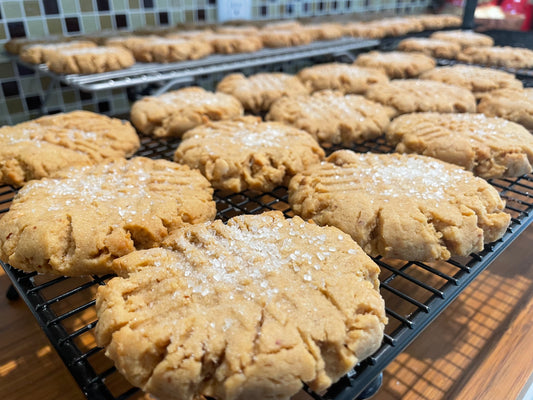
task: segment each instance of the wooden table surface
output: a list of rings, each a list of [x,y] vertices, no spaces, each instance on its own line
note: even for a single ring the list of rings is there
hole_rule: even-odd
[[[446,399],[507,400],[522,399],[533,370],[533,226],[531,226],[460,295],[384,372],[384,383],[379,391],[372,400],[413,399],[442,400]],[[81,400],[85,399],[75,382],[22,300],[11,302],[4,297],[10,283],[9,279],[1,270],[0,278],[0,399],[19,400]]]

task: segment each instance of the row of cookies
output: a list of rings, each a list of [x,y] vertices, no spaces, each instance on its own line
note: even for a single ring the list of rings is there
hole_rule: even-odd
[[[96,332],[97,342],[131,383],[158,397],[189,400],[198,395],[243,399],[268,393],[285,400],[301,389],[301,381],[320,392],[379,347],[386,321],[383,302],[378,293],[378,268],[349,235],[364,237],[364,251],[425,259],[449,258],[451,252],[461,254],[479,250],[485,241],[497,239],[510,221],[497,192],[484,181],[459,168],[421,156],[358,155],[348,150],[332,154],[326,162],[315,162],[301,170],[289,183],[289,198],[294,210],[302,214],[314,212],[313,220],[320,225],[340,225],[347,233],[332,227],[320,227],[297,218],[286,219],[280,213],[235,217],[225,225],[219,221],[209,222],[213,217],[212,190],[200,173],[166,160],[137,158],[60,171],[54,177],[28,183],[16,197],[9,212],[0,219],[0,256],[18,268],[71,275],[114,271],[119,275],[98,291],[96,306],[99,319]],[[224,150],[229,157],[236,146],[238,155],[255,154],[253,161],[260,168],[284,146],[288,151],[283,157],[298,157],[300,153],[292,150],[313,139],[307,134],[294,135],[289,127],[248,117],[238,121],[217,122],[236,126],[233,131],[216,129],[212,151]],[[282,142],[283,132],[291,132],[289,140]],[[77,129],[87,129],[87,121]]]
[[[518,47],[506,46],[494,46],[494,40],[490,36],[483,34],[470,31],[455,31],[440,31],[432,33],[428,38],[407,38],[398,42],[398,50],[405,51],[422,53],[436,58],[453,59],[468,63],[482,65],[519,69],[528,69],[533,67],[533,50]]]
[[[267,395],[286,400],[301,388],[303,382],[318,391],[325,389],[380,346],[387,318],[379,291],[379,268],[348,235],[335,228],[318,226],[297,218],[287,219],[279,212],[236,217],[224,224],[214,220],[216,209],[210,184],[198,171],[170,161],[136,157],[125,160],[137,146],[127,123],[86,112],[75,112],[41,118],[22,126],[4,127],[0,130],[1,149],[11,148],[13,154],[2,154],[0,165],[20,162],[16,153],[29,154],[28,161],[40,165],[50,176],[28,182],[16,195],[8,212],[0,216],[0,259],[19,269],[73,276],[114,272],[119,275],[97,291],[96,306],[99,320],[95,334],[98,343],[130,382],[157,397],[177,399],[192,399],[202,395],[223,399],[244,399]],[[77,160],[74,156],[67,167],[56,171],[50,161],[64,152],[89,156],[75,167]],[[96,154],[107,147],[122,149],[116,154]],[[299,138],[314,142],[306,133]]]
[[[426,29],[430,26],[439,26],[453,24],[453,19],[448,16],[419,16],[415,17],[389,18],[372,22],[372,29],[368,23],[352,23],[344,25],[339,23],[314,23],[302,24],[296,21],[285,21],[267,24],[259,28],[251,25],[243,26],[218,26],[213,29],[165,30],[158,35],[123,34],[96,40],[82,37],[70,38],[66,40],[33,43],[29,40],[24,46],[21,40],[21,46],[7,43],[6,48],[16,51],[22,61],[35,64],[46,63],[51,71],[62,74],[85,74],[106,72],[130,67],[136,62],[152,62],[165,63],[199,59],[214,53],[227,54],[259,51],[262,47],[284,47],[308,44],[313,41],[337,39],[343,36],[373,37],[377,34],[366,34],[364,29],[377,30],[386,35],[406,31],[417,31]],[[398,30],[389,30],[396,26]]]
[[[264,176],[294,174],[289,183],[289,200],[294,211],[322,225],[337,225],[341,230],[308,223],[299,218],[285,219],[280,213],[236,217],[224,225],[219,221],[209,222],[215,214],[211,187],[199,172],[169,161],[136,158],[60,171],[52,177],[28,183],[17,195],[9,212],[0,219],[0,256],[18,268],[71,275],[114,271],[120,275],[98,291],[96,307],[98,312],[97,342],[131,383],[156,396],[175,399],[191,399],[199,395],[242,399],[268,395],[285,400],[300,389],[303,381],[317,391],[323,390],[379,347],[386,319],[378,288],[378,267],[364,253],[412,259],[445,259],[454,254],[467,254],[500,237],[510,221],[498,193],[484,181],[459,168],[421,156],[358,154],[348,151],[335,152],[323,163],[323,152],[309,134],[276,122],[263,122],[251,116],[236,120],[215,122],[186,132],[190,139],[187,153],[199,150],[192,158],[207,163],[219,152],[220,157],[213,162],[214,180],[231,180],[237,170],[249,165],[248,175],[262,170]],[[43,142],[73,146],[72,137],[99,144],[99,132],[79,114],[67,127],[73,131],[54,140],[48,128],[69,118],[65,116],[46,117],[38,121],[42,135],[11,140],[11,144],[32,144],[35,153]],[[313,160],[289,170],[287,160],[304,160],[314,154]],[[83,149],[99,150],[86,143]],[[352,239],[360,242],[365,252]]]

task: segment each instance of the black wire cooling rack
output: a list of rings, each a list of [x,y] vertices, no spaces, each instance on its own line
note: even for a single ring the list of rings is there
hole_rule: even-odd
[[[533,218],[530,214],[533,207],[533,174],[513,179],[499,179],[490,181],[499,191],[507,203],[506,210],[512,217],[511,225],[502,239],[488,245],[480,252],[467,257],[455,258],[445,262],[424,263],[375,258],[381,269],[381,291],[386,303],[389,321],[382,345],[376,353],[362,362],[326,392],[320,395],[305,387],[302,396],[317,400],[343,400],[364,398],[370,384],[374,390],[384,368],[467,287],[470,282],[494,260],[529,224]],[[87,398],[91,400],[120,400],[141,398],[144,394],[125,380],[105,356],[103,350],[96,346],[93,330],[97,322],[94,306],[95,293],[98,286],[106,283],[112,276],[94,276],[79,278],[56,277],[23,272],[1,263],[7,274]],[[261,194],[246,192],[235,194],[215,192],[218,213],[217,217],[224,220],[243,213],[258,213],[270,210],[280,210],[288,217],[292,216],[285,188],[279,187],[269,193]],[[154,158],[171,159],[179,141],[156,140],[144,137],[138,155]],[[381,139],[353,147],[355,151],[384,153],[393,150]],[[0,214],[6,212],[16,191],[8,186],[1,186],[0,191]]]

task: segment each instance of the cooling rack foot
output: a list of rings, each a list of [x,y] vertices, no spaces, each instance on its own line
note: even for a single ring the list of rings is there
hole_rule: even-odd
[[[377,392],[380,388],[382,384],[383,380],[383,373],[380,373],[359,395],[355,400],[363,400],[368,399],[376,394]]]
[[[18,292],[13,285],[10,285],[6,293],[6,298],[11,301],[19,300],[20,296]]]

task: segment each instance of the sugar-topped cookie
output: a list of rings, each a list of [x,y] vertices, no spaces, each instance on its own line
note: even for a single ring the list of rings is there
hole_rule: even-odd
[[[297,75],[300,80],[313,92],[327,89],[340,91],[346,94],[361,94],[365,93],[369,86],[376,83],[387,82],[388,78],[381,70],[373,68],[368,68],[342,63],[328,63],[324,64],[320,64],[305,68],[299,71]]]
[[[140,146],[140,142],[135,130],[130,123],[87,111],[75,111],[64,113],[47,116],[12,126],[5,126],[0,129],[0,184],[7,184],[18,187],[23,185],[30,180],[43,178],[58,170],[69,166],[80,165],[89,165],[102,162],[108,159],[120,157],[128,157],[134,154]]]
[[[521,125],[506,120],[502,118],[489,118],[482,114],[450,114],[428,113],[414,113],[400,116],[392,121],[387,130],[386,136],[389,143],[396,147],[396,151],[404,153],[417,153],[433,157],[461,166],[479,176],[487,179],[491,178],[514,177],[532,172],[533,154],[533,135]]]
[[[419,52],[433,57],[440,58],[453,59],[458,55],[461,50],[461,45],[452,41],[430,38],[415,37],[404,39],[398,43],[397,49],[402,51],[415,52]]]
[[[358,363],[378,349],[381,343],[386,318],[383,301],[378,291],[379,268],[349,236],[332,227],[321,227],[298,218],[285,219],[279,211],[234,217],[225,224],[219,220],[177,231],[166,240],[163,248],[135,252],[115,261],[114,266],[119,275],[97,290],[96,309],[99,320],[95,332],[98,345],[104,347],[120,372],[134,385],[158,398],[170,400],[193,400],[204,396],[221,400],[270,399],[287,400],[306,384],[316,391],[322,391],[339,379]]]
[[[389,108],[390,115],[395,115],[414,112],[435,112],[450,113],[467,112],[471,113],[476,111],[476,100],[474,96],[468,89],[457,86],[435,81],[418,79],[399,79],[377,84],[371,86],[365,95],[369,99]]]
[[[360,54],[353,64],[364,67],[384,70],[390,79],[405,78],[411,78],[416,77],[423,72],[433,69],[436,64],[435,60],[431,57],[421,53],[415,53],[395,51],[384,52],[375,51]]]
[[[72,276],[110,273],[112,260],[138,249],[144,249],[158,246],[169,233],[186,224],[198,223],[213,219],[217,209],[212,198],[213,190],[208,182],[199,172],[166,160],[155,160],[139,157],[129,160],[121,159],[88,167],[76,167],[58,172],[54,177],[28,183],[14,198],[9,211],[3,215],[0,227],[0,259],[18,269]]]
[[[490,36],[484,34],[466,30],[449,30],[447,31],[441,31],[435,32],[430,35],[430,38],[448,41],[458,43],[463,48],[473,46],[481,47],[494,45],[494,39]]]
[[[318,225],[333,225],[348,233],[370,255],[421,261],[444,260],[454,255],[465,255],[482,250],[484,244],[498,239],[504,234],[511,216],[503,211],[505,205],[496,190],[484,180],[461,168],[426,156],[398,154],[358,154],[348,150],[341,150],[330,155],[326,162],[314,166],[294,177],[289,184],[289,201],[295,213],[305,219],[312,218]]]
[[[308,88],[295,76],[289,74],[271,72],[273,73],[258,73],[247,77],[241,73],[235,73],[225,76],[218,84],[216,90],[220,92],[232,95],[238,99],[242,104],[245,110],[249,111],[255,114],[268,111],[272,103],[276,100],[282,97],[301,95],[309,92]]]
[[[324,152],[317,143],[307,132],[275,122],[261,122],[260,118],[250,116],[228,121],[214,122],[200,126],[186,133],[174,156],[175,161],[186,164],[201,171],[215,188],[238,192],[248,189],[264,192],[269,191],[280,185],[287,185],[290,178],[310,165],[321,161],[324,156]]]
[[[282,98],[276,101],[271,108],[265,119],[285,123],[306,131],[321,143],[328,143],[350,145],[378,137],[382,134],[389,122],[389,111],[378,103],[370,101],[359,95],[345,95],[337,91],[324,90],[316,92],[309,96],[302,96]]]
[[[481,97],[478,107],[478,111],[490,117],[501,117],[520,124],[533,132],[533,88],[526,88],[522,90],[502,89],[491,92]]]
[[[200,87],[188,87],[183,89],[168,92],[158,96],[147,96],[132,105],[130,117],[134,126],[143,133],[159,137],[179,137],[185,132],[205,122],[226,119],[241,116],[244,111],[242,105],[235,97],[222,93],[215,93],[207,91]]]

